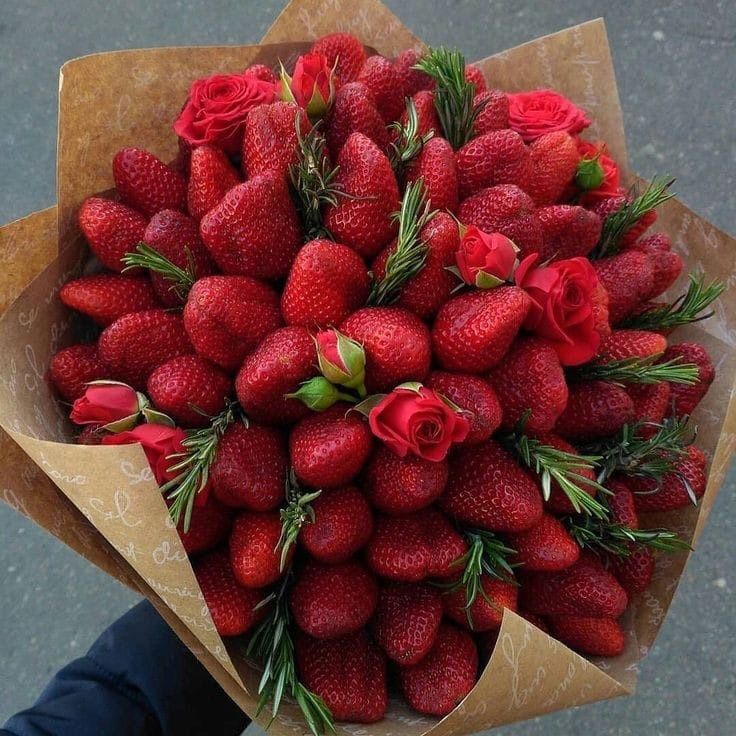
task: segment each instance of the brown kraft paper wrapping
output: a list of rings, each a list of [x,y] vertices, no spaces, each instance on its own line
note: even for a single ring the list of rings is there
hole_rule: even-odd
[[[0,496],[107,572],[152,600],[169,624],[233,698],[251,717],[255,710],[258,672],[245,661],[241,642],[225,642],[217,635],[190,566],[140,447],[92,447],[69,444],[73,431],[44,378],[50,357],[60,347],[74,340],[71,318],[56,298],[59,286],[79,268],[86,254],[74,218],[84,197],[112,188],[111,158],[121,146],[136,144],[170,160],[177,151],[171,127],[193,79],[222,71],[237,71],[256,61],[272,64],[303,51],[311,39],[334,30],[348,30],[384,55],[423,45],[389,10],[375,0],[293,0],[264,37],[269,46],[155,49],[97,54],[68,62],[61,70],[58,163],[58,212],[51,208],[0,229],[0,308],[7,310],[0,320]],[[634,691],[637,664],[654,641],[687,561],[685,554],[659,558],[654,584],[626,613],[627,649],[621,657],[594,663],[580,657],[515,614],[506,611],[497,646],[476,687],[452,713],[439,721],[419,715],[393,700],[385,721],[370,725],[339,724],[339,732],[390,735],[465,734]],[[625,141],[615,79],[603,23],[600,19],[551,35],[477,62],[491,85],[508,90],[554,87],[590,112],[594,120],[590,137],[604,139],[625,168]],[[696,540],[727,470],[734,439],[736,411],[732,402],[736,299],[728,290],[717,304],[715,318],[677,333],[677,341],[693,338],[705,343],[717,365],[717,379],[694,418],[700,428],[698,443],[712,459],[707,492],[699,508],[686,509],[652,522],[674,525],[686,538]],[[656,228],[670,233],[689,270],[701,270],[728,282],[736,260],[736,243],[675,199],[662,207]],[[287,702],[270,730],[278,734],[301,734],[307,731],[296,707]],[[683,290],[684,278],[672,292]]]

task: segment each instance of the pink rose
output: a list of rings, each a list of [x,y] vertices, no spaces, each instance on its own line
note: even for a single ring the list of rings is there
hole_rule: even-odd
[[[431,388],[420,387],[398,387],[388,394],[369,413],[369,425],[374,435],[381,440],[395,453],[404,458],[409,452],[423,459],[438,462],[444,460],[452,443],[464,441],[470,428],[469,420],[453,408]]]
[[[599,186],[586,190],[581,200],[583,204],[587,204],[618,195],[620,186],[620,173],[616,162],[606,152],[606,145],[602,142],[593,143],[578,138],[577,146],[583,160],[592,161],[597,161],[602,172],[602,180]]]
[[[487,233],[472,225],[464,229],[456,256],[457,266],[461,277],[465,283],[481,288],[492,288],[500,285],[511,278],[516,264],[517,249],[514,243],[507,237],[499,233]]]
[[[586,258],[580,257],[558,261],[534,268],[539,255],[533,254],[524,259],[517,268],[515,277],[517,285],[531,297],[532,305],[524,324],[525,329],[549,340],[555,349],[563,365],[579,365],[592,359],[599,348],[600,336],[596,328],[596,320],[593,303],[599,282],[595,270]]]
[[[543,89],[524,93],[509,94],[509,127],[521,135],[525,142],[530,142],[549,132],[565,130],[572,135],[577,134],[590,125],[590,121],[585,112],[576,106],[569,100],[555,91]]]
[[[295,103],[306,111],[310,118],[314,119],[322,117],[327,111],[334,96],[334,73],[325,56],[319,53],[308,53],[298,58],[291,78],[282,68],[279,94],[283,100]]]
[[[191,86],[187,101],[174,125],[174,131],[190,145],[195,146],[210,144],[218,146],[229,154],[239,153],[241,147],[245,120],[248,111],[259,105],[273,102],[275,98],[275,85],[247,74],[234,74],[232,75],[216,75],[195,81]]]
[[[83,395],[74,402],[70,416],[71,421],[79,425],[105,425],[125,419],[137,414],[139,410],[139,400],[136,391],[128,385],[112,382],[102,382],[88,385]]]
[[[364,381],[365,377],[365,351],[359,343],[349,338],[334,328],[318,332],[315,338],[317,350],[319,368],[322,375],[332,383],[356,389],[361,396],[365,395]]]

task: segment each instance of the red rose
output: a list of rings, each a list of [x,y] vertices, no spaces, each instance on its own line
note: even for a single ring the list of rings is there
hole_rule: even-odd
[[[602,170],[603,178],[600,185],[585,192],[581,201],[586,204],[618,195],[620,186],[620,174],[619,169],[614,159],[607,155],[605,143],[601,142],[594,143],[578,138],[577,143],[578,150],[584,160],[596,160]]]
[[[218,146],[227,153],[234,154],[240,151],[245,120],[248,111],[256,106],[273,102],[275,98],[275,87],[272,83],[261,80],[252,75],[235,74],[233,75],[216,75],[193,82],[187,101],[174,125],[174,131],[192,146],[211,144]]]
[[[71,421],[79,425],[105,425],[131,417],[137,414],[139,410],[139,400],[136,391],[132,388],[124,384],[112,382],[101,382],[88,385],[83,395],[74,402],[70,416]]]
[[[470,428],[468,419],[456,411],[432,389],[420,386],[416,388],[410,387],[398,387],[388,394],[369,413],[369,425],[374,435],[381,440],[395,453],[404,458],[409,452],[427,460],[438,462],[445,458],[452,443],[464,441]]]
[[[119,445],[140,443],[145,453],[157,483],[161,485],[175,477],[176,473],[171,472],[169,468],[177,463],[182,458],[171,458],[172,455],[183,452],[184,448],[182,442],[187,436],[183,430],[159,424],[142,424],[129,431],[107,435],[102,438],[101,445]]]
[[[590,120],[584,111],[579,108],[566,98],[553,90],[537,90],[529,92],[509,94],[509,127],[521,135],[525,142],[530,142],[549,132],[565,130],[572,135],[577,134],[590,125]]]
[[[279,90],[281,98],[287,101],[296,103],[299,107],[303,108],[312,119],[319,118],[325,114],[331,103],[334,96],[334,74],[325,56],[319,53],[308,53],[298,58],[291,78],[282,68]]]
[[[460,247],[456,254],[457,266],[461,277],[465,283],[481,288],[492,288],[498,286],[511,278],[516,262],[517,249],[514,243],[507,237],[499,233],[487,233],[474,226],[465,227],[460,243]]]
[[[598,351],[600,336],[596,328],[596,320],[593,303],[599,282],[595,270],[586,258],[580,257],[554,262],[548,265],[534,268],[539,254],[532,254],[522,261],[516,271],[516,284],[527,292],[533,303],[524,324],[526,329],[549,340],[555,349],[563,365],[577,365],[589,361]]]

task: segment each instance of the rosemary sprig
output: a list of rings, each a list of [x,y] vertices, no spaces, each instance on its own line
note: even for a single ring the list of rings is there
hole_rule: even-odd
[[[456,151],[473,137],[475,121],[482,107],[474,104],[475,86],[465,79],[465,58],[459,51],[453,51],[441,47],[431,49],[414,67],[430,76],[436,82],[435,105],[445,137]]]
[[[435,212],[430,210],[430,204],[426,199],[423,179],[420,178],[406,187],[400,211],[393,214],[399,223],[399,229],[396,246],[386,260],[384,277],[380,280],[374,281],[367,303],[372,306],[383,306],[391,304],[398,299],[404,284],[420,272],[425,263],[427,255],[427,244],[420,238],[421,231],[427,222],[434,216]]]
[[[181,442],[185,450],[169,457],[176,461],[168,470],[177,473],[175,477],[163,485],[161,489],[172,502],[169,511],[174,523],[178,526],[183,513],[184,521],[184,532],[189,530],[192,511],[197,494],[206,487],[209,477],[209,471],[217,450],[218,444],[226,429],[240,415],[243,422],[247,424],[246,418],[240,414],[239,404],[228,402],[226,408],[219,414],[211,418],[209,426],[187,431],[187,437]]]
[[[396,140],[392,142],[389,154],[389,159],[398,179],[402,179],[408,166],[415,157],[419,155],[423,147],[434,135],[434,130],[419,136],[419,120],[415,104],[411,98],[406,98],[407,124],[396,121],[389,126],[396,134]]]
[[[611,255],[616,253],[622,237],[630,228],[636,224],[643,215],[675,196],[669,189],[674,182],[674,178],[662,177],[655,177],[645,190],[630,201],[623,203],[618,210],[607,216],[604,221],[600,238],[598,243],[589,258],[598,258]]]
[[[680,326],[707,319],[714,315],[713,311],[705,311],[723,292],[727,286],[722,282],[716,279],[706,286],[705,281],[705,275],[690,274],[687,292],[671,303],[642,312],[627,319],[620,327],[644,330],[669,330]]]
[[[280,512],[282,527],[276,550],[281,550],[280,561],[280,569],[285,570],[290,548],[295,544],[302,526],[306,523],[314,523],[315,515],[311,503],[321,494],[321,490],[304,493],[300,487],[292,470],[289,474],[286,484],[286,506]]]
[[[335,732],[334,720],[330,710],[321,698],[305,687],[298,678],[296,671],[294,645],[290,631],[291,617],[288,604],[288,592],[292,574],[289,569],[277,590],[261,602],[260,606],[270,605],[270,609],[264,621],[258,626],[248,644],[246,655],[258,661],[264,668],[258,689],[260,695],[256,715],[260,714],[270,701],[271,721],[277,716],[284,694],[290,695],[297,703],[312,734],[319,736],[326,731]]]
[[[585,365],[572,370],[571,374],[575,379],[588,380],[605,380],[618,383],[629,384],[656,384],[665,381],[672,383],[691,385],[697,383],[699,376],[699,370],[697,365],[689,363],[682,363],[679,358],[656,364],[657,356],[651,356],[646,358],[635,357],[610,361],[605,363]]]
[[[196,269],[192,253],[187,247],[186,251],[188,262],[187,268],[181,268],[175,264],[159,252],[142,241],[136,247],[135,251],[126,253],[121,260],[125,265],[124,272],[137,267],[145,268],[159,274],[170,283],[170,288],[182,301],[186,300],[187,295],[196,280]]]

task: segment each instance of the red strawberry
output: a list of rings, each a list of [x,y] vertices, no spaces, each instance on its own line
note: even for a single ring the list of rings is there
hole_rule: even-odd
[[[291,593],[290,605],[296,624],[309,635],[319,639],[333,639],[358,631],[366,624],[375,611],[378,600],[378,587],[372,574],[360,563],[354,560],[332,565],[327,565],[310,560],[297,572]]]
[[[416,93],[412,96],[412,100],[416,109],[418,118],[417,133],[419,136],[423,136],[432,131],[438,136],[442,134],[442,128],[437,113],[434,101],[434,93],[428,90],[424,90]],[[401,125],[405,127],[408,121],[408,114],[405,110],[400,119]]]
[[[500,427],[502,416],[502,410],[497,396],[491,385],[480,377],[464,374],[451,373],[443,371],[432,371],[425,384],[447,398],[462,409],[470,422],[470,431],[463,443],[468,444],[478,444],[488,439]]]
[[[652,358],[663,354],[667,347],[667,339],[658,333],[641,330],[627,329],[615,330],[607,337],[602,340],[598,352],[597,362],[603,363],[634,358]]]
[[[193,269],[193,276],[197,279],[214,273],[214,265],[200,237],[197,223],[192,218],[173,210],[163,210],[152,217],[147,226],[143,238],[146,244],[158,252],[181,269]],[[161,302],[167,306],[178,306],[183,301],[172,288],[172,282],[161,275],[152,271],[150,274],[154,289]]]
[[[671,384],[664,382],[648,385],[639,385],[633,384],[626,387],[627,392],[634,405],[634,413],[632,421],[659,424],[664,420],[672,406],[671,395]],[[644,426],[638,431],[642,436],[653,435],[656,430],[654,426]]]
[[[443,303],[448,300],[458,280],[446,268],[455,264],[455,255],[459,247],[459,230],[456,222],[448,213],[438,212],[423,228],[420,235],[427,247],[427,255],[424,265],[417,275],[405,282],[395,305],[406,309],[424,319],[433,316]],[[390,254],[396,250],[396,240],[379,254],[372,264],[372,271],[375,279],[380,280],[385,277],[385,264]]]
[[[230,189],[220,203],[203,217],[200,224],[200,233],[205,244],[220,268],[226,273],[248,275],[256,278],[275,279],[286,276],[293,260],[301,245],[302,236],[299,220],[284,180],[274,173],[270,172],[255,177]]]
[[[347,486],[341,488],[325,489],[311,505],[314,513],[314,519],[304,524],[301,529],[299,540],[308,553],[317,560],[329,564],[344,562],[356,553],[366,544],[372,533],[373,527],[373,515],[364,495],[356,487]]]
[[[530,623],[545,633],[549,633],[549,629],[544,618],[530,612],[523,610],[519,610],[518,614],[528,621]]]
[[[228,190],[240,183],[240,176],[227,157],[221,150],[213,146],[205,145],[196,148],[191,152],[190,170],[187,193],[187,209],[192,218],[199,221],[222,200]]]
[[[450,464],[450,476],[447,488],[440,500],[440,507],[460,522],[492,531],[505,532],[520,532],[531,528],[537,524],[542,516],[542,501],[541,490],[535,477],[521,467],[509,453],[493,440],[489,440],[486,444],[475,447],[460,447],[452,458]]]
[[[611,493],[607,498],[607,502],[611,512],[611,518],[615,523],[627,526],[633,529],[639,529],[639,523],[634,496],[626,482],[618,478],[614,478],[607,481],[606,486]]]
[[[317,356],[314,341],[305,328],[296,326],[291,326],[278,329],[270,333],[246,359],[236,379],[236,394],[247,415],[261,421],[281,423],[293,422],[309,414],[309,409],[297,399],[284,397],[296,391],[301,383],[317,373]]]
[[[366,421],[356,412],[349,412],[350,406],[339,402],[323,412],[311,414],[303,419],[291,430],[289,445],[292,467],[299,481],[314,488],[332,488],[348,484],[363,467],[372,449],[372,435]]]
[[[447,370],[475,373],[485,372],[500,362],[510,347],[523,323],[529,308],[530,300],[527,294],[517,287],[501,287],[493,289],[468,291],[452,298],[439,310],[432,329],[432,343],[434,354],[440,365]]]
[[[337,204],[326,206],[325,225],[338,241],[352,248],[365,258],[373,257],[397,233],[397,225],[391,215],[399,209],[399,192],[395,177],[388,159],[370,139],[361,133],[353,133],[347,140],[337,159],[338,171],[334,181],[335,186],[347,195],[338,197]]]
[[[601,221],[596,214],[579,206],[565,205],[554,205],[538,208],[536,215],[542,229],[543,241],[543,246],[541,250],[541,260],[560,260],[587,255],[595,246],[600,238],[601,228]]]
[[[510,582],[495,579],[484,573],[479,580],[481,588],[471,606],[467,608],[467,592],[464,585],[443,595],[442,599],[445,616],[458,624],[471,631],[478,632],[497,629],[501,626],[504,609],[517,610],[518,586]]]
[[[641,238],[631,247],[638,248],[653,253],[662,253],[670,251],[672,248],[671,238],[665,233],[661,232],[656,232]]]
[[[494,388],[503,412],[503,426],[512,429],[526,416],[526,429],[532,432],[551,430],[566,407],[568,399],[568,390],[563,369],[555,350],[546,340],[534,337],[522,337],[516,340],[500,364],[490,372],[489,381]]]
[[[263,64],[254,64],[245,69],[242,76],[252,77],[261,81],[265,81],[274,84],[278,81],[273,71],[267,66]]]
[[[170,416],[182,427],[200,427],[209,424],[209,418],[219,413],[224,409],[226,400],[232,392],[232,381],[227,375],[199,356],[193,355],[183,355],[174,358],[159,366],[148,376],[147,391],[149,396],[156,408]]]
[[[499,232],[511,239],[520,249],[520,258],[542,250],[543,238],[541,227],[535,215],[535,206],[532,199],[517,186],[510,184],[504,184],[483,190],[463,201],[459,209],[459,220],[467,225],[475,225],[487,233]]]
[[[125,314],[151,309],[157,306],[158,302],[148,279],[142,277],[113,274],[98,274],[78,278],[66,282],[59,292],[59,297],[63,304],[91,317],[98,324],[106,326]]]
[[[524,188],[532,173],[530,154],[520,135],[509,129],[491,131],[474,138],[457,151],[456,157],[460,197],[464,199],[486,188],[501,184],[513,184]]]
[[[523,565],[522,570],[534,572],[539,571],[554,572],[566,569],[578,560],[580,553],[580,549],[563,524],[556,518],[548,514],[544,514],[538,524],[525,532],[509,535],[508,542],[511,548],[515,549],[517,553],[513,558],[513,562]]]
[[[149,216],[166,209],[184,211],[186,207],[187,184],[183,177],[148,151],[132,147],[120,149],[113,158],[113,176],[118,194],[123,202]]]
[[[478,665],[478,655],[472,636],[450,624],[445,623],[440,626],[434,645],[428,654],[417,664],[400,668],[399,677],[404,697],[409,706],[418,712],[438,716],[443,716],[455,708],[472,689],[476,681]]]
[[[349,33],[334,33],[323,36],[315,41],[311,48],[311,52],[322,54],[331,68],[336,65],[336,73],[342,85],[357,78],[366,59],[366,52],[360,40]]]
[[[681,274],[684,264],[680,256],[670,250],[671,244],[668,236],[663,233],[655,233],[639,240],[631,246],[631,249],[641,251],[649,256],[652,265],[653,275],[651,288],[644,297],[645,301],[657,298],[667,290],[677,279]]]
[[[508,128],[509,102],[507,95],[503,91],[496,89],[489,89],[475,95],[474,102],[475,107],[483,105],[474,123],[474,131],[477,137],[493,131]]]
[[[87,382],[109,378],[109,370],[100,359],[97,346],[93,344],[78,344],[61,349],[51,359],[48,371],[48,378],[58,393],[68,402],[73,402],[84,394]]]
[[[385,659],[378,647],[372,642],[364,630],[354,634],[327,641],[313,638],[301,633],[296,636],[295,647],[299,675],[305,686],[323,700],[336,720],[363,723],[371,723],[381,720],[386,712],[388,701]]]
[[[227,506],[247,509],[251,511],[266,511],[276,508],[283,500],[287,470],[287,455],[284,441],[278,430],[250,423],[247,427],[240,421],[227,428],[218,444],[214,460],[210,469],[210,478],[214,496]]]
[[[435,640],[442,618],[442,601],[439,591],[432,586],[417,584],[390,584],[381,590],[373,625],[375,639],[390,659],[402,665],[416,664],[429,652]]]
[[[634,414],[633,402],[623,387],[613,382],[597,381],[584,381],[570,385],[567,406],[559,418],[555,426],[555,431],[570,440],[591,440],[615,434],[627,423],[632,421]]]
[[[255,626],[263,617],[265,609],[255,609],[265,596],[262,591],[245,589],[238,584],[233,574],[226,553],[214,552],[199,560],[194,567],[195,574],[216,629],[221,636],[237,636],[243,634]]]
[[[429,330],[413,313],[394,307],[362,308],[348,317],[339,327],[342,333],[363,345],[366,356],[366,386],[369,392],[389,391],[405,381],[423,381],[429,371],[431,355]]]
[[[630,249],[613,256],[592,261],[599,279],[608,292],[609,304],[609,317],[611,325],[615,325],[634,312],[643,302],[647,294],[651,292],[653,280],[653,270],[651,259],[645,254],[639,251]]]
[[[127,253],[135,250],[137,244],[142,241],[147,222],[146,216],[121,203],[97,197],[90,197],[83,202],[78,214],[79,226],[92,251],[106,268],[119,272],[125,267],[120,258]]]
[[[715,369],[708,353],[704,347],[697,343],[679,343],[668,347],[662,357],[663,361],[678,359],[683,363],[695,364],[698,368],[698,382],[692,385],[680,384],[671,384],[671,395],[674,416],[680,417],[691,414],[699,404],[707,392],[715,377]]]
[[[575,139],[565,131],[555,131],[542,135],[529,145],[532,175],[528,179],[526,191],[538,205],[549,205],[559,201],[563,194],[574,178],[580,157]],[[600,234],[600,218],[594,216],[593,221],[598,222],[598,237]],[[588,250],[592,249],[594,242]]]
[[[381,444],[374,452],[365,470],[363,481],[363,488],[370,501],[378,510],[388,514],[399,515],[417,511],[431,504],[442,494],[448,479],[448,465],[446,461],[433,462],[411,455],[401,458]]]
[[[376,106],[385,123],[389,123],[398,119],[404,108],[404,96],[402,92],[402,80],[391,61],[380,55],[375,55],[367,58],[362,67],[357,81],[363,83],[371,92],[375,100]]]
[[[319,238],[303,246],[293,263],[281,297],[281,309],[285,322],[314,329],[338,324],[351,313],[365,304],[370,288],[370,280],[366,266],[358,254],[346,246]]]
[[[263,588],[275,582],[283,575],[280,566],[281,551],[278,546],[282,527],[281,519],[278,511],[245,512],[237,516],[234,522],[229,543],[230,561],[234,575],[240,585],[249,588]],[[293,555],[294,547],[289,549],[289,555]]]
[[[433,209],[456,211],[459,203],[459,190],[458,175],[454,151],[449,143],[443,137],[433,137],[424,146],[407,171],[406,182],[411,183],[422,177],[426,195]]]
[[[399,582],[417,582],[432,577],[446,577],[457,573],[459,558],[467,551],[467,543],[445,516],[433,508],[427,508],[410,515],[398,517],[377,517],[374,533],[367,546],[365,559],[369,567],[379,576]]]
[[[337,90],[333,104],[325,119],[326,138],[328,147],[333,160],[338,158],[342,149],[351,135],[355,133],[361,133],[374,143],[379,150],[385,150],[388,144],[389,135],[384,122],[378,110],[373,95],[365,85],[359,82],[353,82],[344,85]]]
[[[603,338],[609,335],[611,331],[608,309],[608,294],[604,286],[599,282],[592,293],[591,305],[594,318],[594,322],[595,328],[599,335]]]
[[[465,80],[476,86],[475,87],[475,94],[477,95],[487,90],[487,87],[483,73],[477,66],[470,64],[472,65],[466,65],[465,70]]]
[[[151,309],[125,315],[119,318],[105,329],[100,336],[98,345],[100,358],[109,368],[108,377],[128,383],[138,390],[144,389],[148,377],[156,368],[172,358],[192,352],[192,347],[187,336],[181,316],[162,309]]]
[[[633,595],[641,593],[648,588],[654,574],[655,560],[652,550],[643,546],[629,544],[629,554],[625,556],[608,555],[608,565],[610,570],[629,595]]]
[[[228,535],[231,527],[232,519],[229,510],[214,500],[210,500],[204,505],[194,505],[188,532],[184,531],[181,524],[178,530],[185,551],[190,557],[211,549],[220,544]]]
[[[553,635],[563,643],[581,653],[593,656],[610,657],[617,657],[623,652],[625,644],[625,636],[618,622],[612,618],[606,618],[579,616],[553,616],[550,620]]]
[[[199,279],[190,290],[183,314],[184,324],[196,353],[230,372],[240,367],[245,357],[252,352],[263,338],[281,325],[278,295],[270,286],[247,276],[230,276],[216,275]]]
[[[413,68],[422,58],[423,54],[413,49],[406,49],[397,56],[394,61],[394,68],[399,80],[399,88],[402,98],[410,97],[421,90],[430,90],[434,88],[435,84],[434,80],[425,73],[419,70]]]

